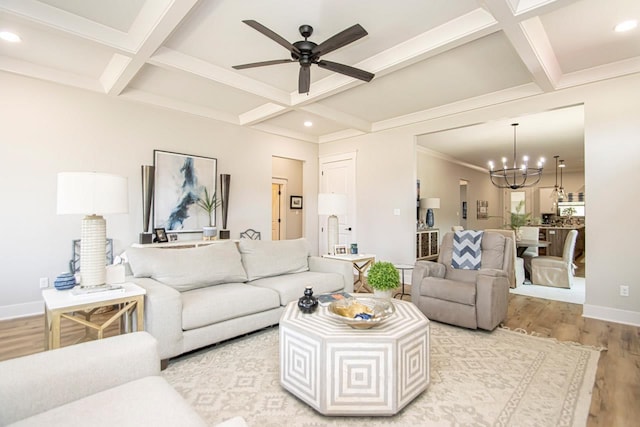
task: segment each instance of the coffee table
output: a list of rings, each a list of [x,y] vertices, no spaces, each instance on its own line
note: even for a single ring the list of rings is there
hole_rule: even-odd
[[[327,315],[327,307],[319,307],[314,314],[304,314],[297,308],[296,301],[288,304],[280,320],[280,383],[288,391],[324,415],[386,416],[396,414],[427,388],[430,382],[429,345],[429,321],[411,302],[392,300],[397,312],[376,327],[364,330],[354,329]]]

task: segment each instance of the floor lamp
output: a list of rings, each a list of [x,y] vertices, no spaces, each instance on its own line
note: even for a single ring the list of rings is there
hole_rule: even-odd
[[[106,281],[106,220],[100,215],[105,214],[128,213],[128,190],[127,178],[109,174],[89,172],[60,172],[57,178],[57,214],[82,214],[86,215],[82,221],[80,256],[81,287],[94,287],[104,285]]]
[[[339,242],[339,224],[338,215],[343,215],[347,213],[347,198],[346,194],[328,193],[318,193],[318,215],[329,215],[327,221],[328,253],[334,255],[335,247]]]

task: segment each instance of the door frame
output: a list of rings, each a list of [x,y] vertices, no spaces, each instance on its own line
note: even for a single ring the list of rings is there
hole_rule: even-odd
[[[280,189],[280,194],[279,207],[280,215],[279,238],[281,241],[286,239],[287,209],[286,197],[287,193],[287,186],[288,182],[287,179],[279,178],[272,178],[272,184],[279,185]]]

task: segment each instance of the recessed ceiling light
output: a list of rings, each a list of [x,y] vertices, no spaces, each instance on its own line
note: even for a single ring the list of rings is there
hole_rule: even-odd
[[[310,121],[305,121],[304,124],[305,127],[310,127],[314,124]]]
[[[639,21],[635,20],[627,20],[616,25],[614,29],[617,32],[623,32],[631,30],[637,27]]]
[[[11,32],[6,31],[2,31],[1,33],[0,31],[0,39],[10,42],[20,42],[21,40],[19,36]]]

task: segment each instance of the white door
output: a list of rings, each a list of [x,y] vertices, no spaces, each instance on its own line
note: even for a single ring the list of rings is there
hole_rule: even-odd
[[[356,220],[356,201],[355,178],[356,152],[337,155],[328,156],[320,158],[320,166],[319,193],[335,193],[347,195],[347,214],[339,216],[339,244],[346,244],[357,243],[355,218]],[[324,254],[329,253],[328,246],[328,237],[326,232],[327,226],[327,216],[322,214],[319,218],[319,253]]]

